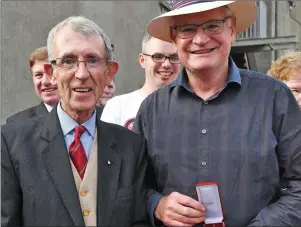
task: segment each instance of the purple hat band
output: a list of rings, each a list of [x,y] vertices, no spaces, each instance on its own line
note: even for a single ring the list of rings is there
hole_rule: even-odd
[[[172,10],[178,9],[186,6],[192,5],[198,3],[211,2],[213,1],[203,0],[171,0],[172,8]]]

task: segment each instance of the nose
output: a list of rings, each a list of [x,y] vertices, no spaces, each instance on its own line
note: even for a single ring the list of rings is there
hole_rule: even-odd
[[[76,68],[75,77],[78,79],[83,80],[87,79],[90,75],[90,73],[87,68],[86,62],[82,61],[78,61],[78,64]]]
[[[51,84],[50,79],[46,73],[44,73],[42,78],[41,83],[45,86],[47,86]]]
[[[109,89],[107,85],[106,85],[104,89],[104,93],[107,94],[109,94]]]
[[[193,42],[196,44],[201,45],[205,45],[206,43],[210,41],[210,36],[207,35],[204,31],[201,26],[199,27],[198,27],[197,31],[193,39]]]
[[[164,62],[162,64],[163,67],[166,68],[170,68],[171,66],[170,59],[168,58],[166,58]]]

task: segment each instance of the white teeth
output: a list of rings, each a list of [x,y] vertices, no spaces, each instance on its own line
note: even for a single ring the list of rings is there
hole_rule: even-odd
[[[167,72],[159,72],[160,75],[165,76],[169,76],[173,73]]]
[[[87,92],[90,90],[87,88],[78,88],[73,90],[77,91],[75,92]]]
[[[194,52],[195,54],[199,54],[211,52],[213,50],[211,49],[207,50],[199,51]]]

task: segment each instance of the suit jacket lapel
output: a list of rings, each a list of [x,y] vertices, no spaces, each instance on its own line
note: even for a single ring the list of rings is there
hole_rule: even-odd
[[[96,112],[98,119],[100,119],[103,111],[103,108],[98,106],[94,107],[96,108]]]
[[[34,116],[42,116],[47,114],[48,113],[48,109],[47,111],[46,107],[42,101],[40,104],[36,106],[36,107],[32,113]]]
[[[44,128],[42,132],[41,137],[47,140],[49,144],[42,151],[42,155],[45,166],[49,174],[52,179],[55,186],[61,198],[76,226],[84,226],[84,220],[82,215],[81,208],[75,184],[71,167],[67,150],[64,138],[59,121],[57,114],[56,108],[55,106],[55,111],[51,111],[51,112],[46,118]]]
[[[98,190],[97,199],[97,226],[109,226],[114,204],[116,192],[117,191],[121,159],[118,155],[116,149],[116,141],[114,137],[114,131],[104,123],[100,121],[100,116],[97,116],[97,122],[98,144],[98,173],[97,192]]]

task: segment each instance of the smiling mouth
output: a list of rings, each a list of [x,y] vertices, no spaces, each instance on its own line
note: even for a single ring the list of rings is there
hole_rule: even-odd
[[[42,89],[42,92],[52,92],[58,89],[54,88],[50,88],[48,89]]]
[[[75,88],[77,89],[72,89],[76,92],[82,92],[82,93],[91,91],[93,89],[87,88]]]
[[[170,76],[174,73],[171,72],[156,72],[162,76],[166,76],[164,77]]]
[[[203,50],[193,51],[190,53],[195,54],[202,54],[209,53],[216,49],[217,48],[211,48],[209,49]]]

